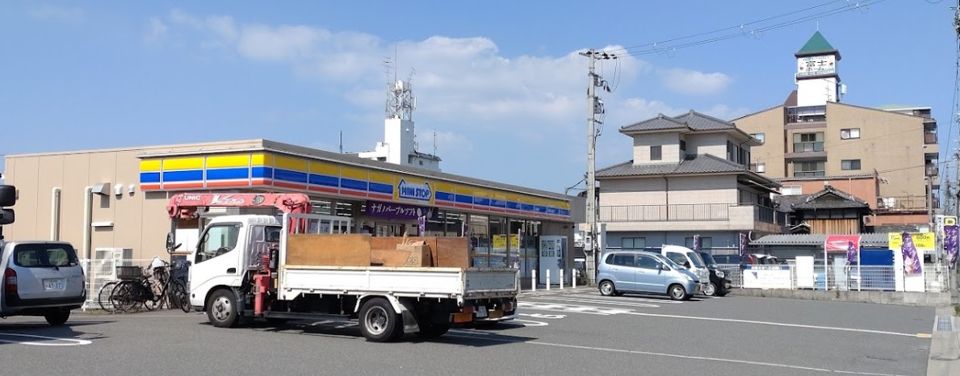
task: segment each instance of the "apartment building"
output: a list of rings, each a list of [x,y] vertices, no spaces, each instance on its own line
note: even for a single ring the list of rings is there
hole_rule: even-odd
[[[633,160],[597,170],[596,176],[599,183],[599,220],[606,225],[606,248],[636,249],[667,244],[692,245],[694,235],[700,235],[702,248],[719,253],[734,253],[739,243],[739,234],[753,232],[757,235],[781,232],[785,217],[773,210],[770,197],[780,186],[771,179],[748,169],[752,148],[760,143],[732,124],[694,111],[675,117],[662,115],[620,128],[619,132],[633,139]]]
[[[875,179],[876,183],[866,182],[856,190],[874,189],[864,194],[848,191],[868,203],[875,214],[863,220],[866,226],[909,225],[921,227],[928,222],[926,214],[929,208],[937,208],[939,184],[938,163],[937,124],[928,107],[865,107],[840,102],[847,87],[841,83],[839,67],[841,54],[817,31],[796,54],[797,64],[795,79],[797,87],[782,104],[732,120],[736,127],[752,135],[760,144],[753,147],[750,162],[751,170],[782,183],[784,194],[813,194],[824,187],[817,182]]]

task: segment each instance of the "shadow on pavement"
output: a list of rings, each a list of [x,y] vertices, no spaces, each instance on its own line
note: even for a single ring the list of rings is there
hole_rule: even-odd
[[[74,330],[74,328],[113,322],[111,321],[94,321],[86,320],[72,322],[68,321],[65,325],[57,327],[53,327],[42,321],[38,322],[21,322],[0,324],[0,345],[18,344],[18,342],[29,342],[37,344],[49,343],[52,344],[63,339],[85,340],[89,341],[106,338],[102,333],[94,333]]]

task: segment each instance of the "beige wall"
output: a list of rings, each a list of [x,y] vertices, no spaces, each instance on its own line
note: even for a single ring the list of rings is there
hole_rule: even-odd
[[[827,107],[827,127],[825,131],[825,147],[828,157],[826,165],[828,176],[871,173],[875,170],[888,182],[880,184],[880,196],[921,196],[925,195],[924,178],[924,150],[922,118],[883,111],[830,103]],[[841,170],[841,159],[861,159],[861,170],[856,171]],[[860,139],[840,140],[840,131],[845,128],[860,128]]]
[[[786,148],[784,137],[784,107],[778,106],[734,121],[735,125],[748,134],[764,133],[765,141],[762,145],[751,147],[751,163],[764,162],[766,171],[763,175],[768,177],[775,178],[785,177],[787,172],[784,163],[784,155]]]
[[[784,154],[792,151],[792,133],[824,132],[824,148],[826,152],[825,172],[827,176],[834,176],[872,174],[875,169],[887,183],[880,184],[880,196],[923,196],[925,192],[924,171],[924,154],[928,149],[924,147],[922,118],[879,110],[831,102],[827,104],[826,128],[817,128],[784,130],[783,107],[777,107],[735,120],[736,126],[748,133],[765,133],[765,144],[752,148],[752,163],[765,162],[766,175],[773,178],[792,177],[793,167],[785,165]],[[840,140],[840,131],[845,128],[860,128],[860,139]],[[861,170],[841,170],[841,160],[861,159]]]
[[[648,134],[639,135],[634,137],[634,157],[633,155],[634,164],[655,163],[676,163],[680,162],[679,141],[680,133]],[[657,145],[662,146],[661,157],[660,161],[650,161],[650,146],[655,146]]]
[[[688,153],[695,154],[709,154],[722,159],[726,159],[726,145],[729,138],[725,134],[719,133],[714,133],[710,134],[695,134],[687,135],[686,139],[688,151]]]
[[[28,156],[12,156],[6,158],[6,183],[17,186],[19,198],[14,208],[17,212],[17,222],[4,228],[9,239],[50,239],[51,225],[52,187],[61,187],[59,240],[71,242],[80,252],[83,248],[84,210],[84,188],[99,183],[123,184],[122,194],[118,196],[111,191],[107,196],[92,195],[92,222],[112,222],[113,226],[97,227],[91,233],[91,252],[97,248],[132,248],[134,258],[143,259],[165,254],[164,245],[165,236],[169,229],[169,221],[165,213],[166,194],[154,195],[148,200],[139,189],[139,165],[138,150]],[[132,183],[135,189],[133,195],[128,192]]]
[[[601,184],[600,206],[649,205],[680,204],[737,203],[737,185],[736,176],[705,176],[669,177],[669,192],[667,192],[667,181],[662,177],[603,180]]]

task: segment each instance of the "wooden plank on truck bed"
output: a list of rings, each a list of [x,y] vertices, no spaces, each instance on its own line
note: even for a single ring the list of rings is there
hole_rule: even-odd
[[[369,267],[371,262],[370,241],[370,236],[366,234],[318,235],[307,234],[292,234],[288,236],[286,255],[286,265],[323,266],[354,266]]]

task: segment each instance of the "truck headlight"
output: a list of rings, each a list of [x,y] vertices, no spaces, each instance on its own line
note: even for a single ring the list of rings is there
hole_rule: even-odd
[[[723,278],[725,277],[725,273],[724,272],[720,270],[716,270],[715,272],[718,278]]]

